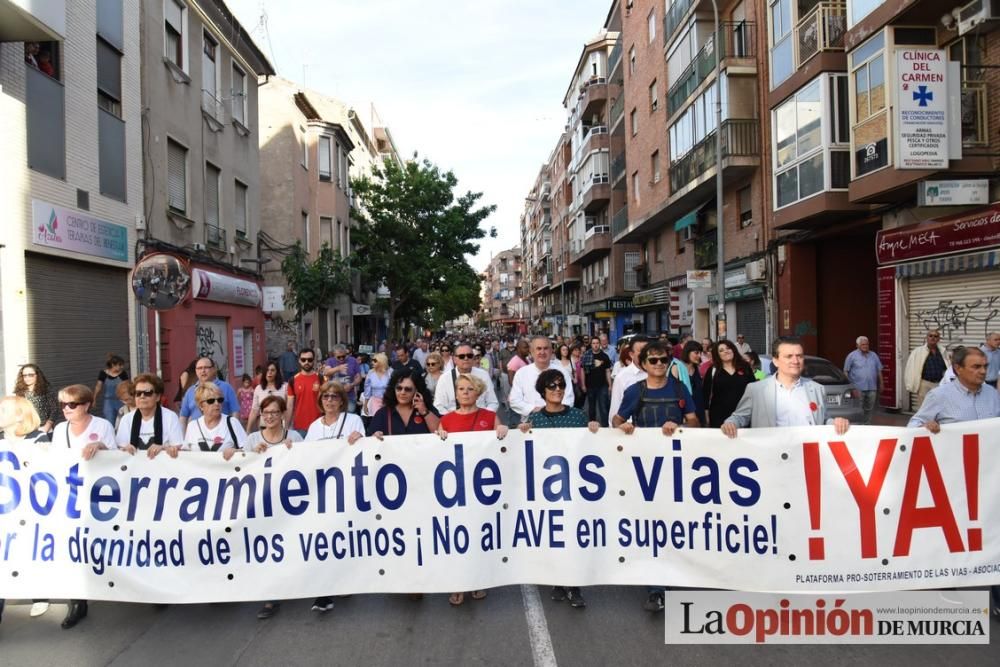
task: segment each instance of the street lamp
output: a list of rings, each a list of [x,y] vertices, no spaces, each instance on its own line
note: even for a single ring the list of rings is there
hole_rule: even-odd
[[[714,27],[715,33],[714,37],[716,90],[715,110],[716,130],[715,144],[716,162],[716,190],[717,258],[717,324],[716,339],[720,340],[725,338],[727,334],[727,328],[725,308],[724,250],[723,193],[722,142],[722,104],[721,55],[720,42],[722,37],[719,19],[717,0],[711,0],[713,9]]]

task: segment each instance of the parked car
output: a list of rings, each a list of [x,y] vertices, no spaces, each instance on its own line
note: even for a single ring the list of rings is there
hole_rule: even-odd
[[[824,386],[826,394],[826,410],[828,418],[845,417],[853,423],[861,423],[863,419],[862,401],[860,392],[840,367],[826,359],[814,356],[805,356],[803,375]],[[769,355],[760,355],[761,367],[765,372],[773,374],[776,370]]]

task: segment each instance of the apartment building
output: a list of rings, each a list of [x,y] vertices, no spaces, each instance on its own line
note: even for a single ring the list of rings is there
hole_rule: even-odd
[[[559,335],[574,335],[580,333],[585,324],[585,319],[580,314],[580,292],[581,270],[578,264],[572,262],[571,222],[575,213],[575,202],[573,198],[576,176],[572,168],[572,135],[569,130],[560,135],[557,145],[550,155],[546,168],[548,179],[542,186],[543,200],[548,200],[549,208],[548,232],[551,236],[552,268],[552,279],[550,287],[544,298],[544,313],[551,326],[549,330]]]
[[[120,355],[132,366],[136,360],[136,324],[128,274],[135,261],[136,228],[143,221],[142,120],[140,90],[140,0],[109,3],[92,0],[32,2],[21,0],[0,0],[0,174],[0,205],[4,214],[4,233],[0,256],[0,371],[5,390],[12,388],[21,364],[38,363],[55,388],[74,383],[91,385],[109,353]]]
[[[994,325],[1000,296],[1000,274],[996,270],[1000,242],[996,172],[1000,162],[1000,112],[996,103],[1000,78],[1000,19],[995,2],[970,2],[850,0],[846,2],[769,3],[768,38],[772,68],[768,103],[771,115],[775,226],[798,231],[801,241],[788,243],[778,260],[779,332],[806,329],[823,355],[840,360],[860,333],[871,337],[887,369],[884,405],[908,409],[911,404],[900,379],[910,350],[923,342],[928,328],[940,329],[944,346],[980,344]]]
[[[515,335],[527,333],[527,304],[521,283],[523,278],[521,248],[516,246],[510,249],[502,251],[493,257],[483,275],[482,312],[492,332],[499,335]]]

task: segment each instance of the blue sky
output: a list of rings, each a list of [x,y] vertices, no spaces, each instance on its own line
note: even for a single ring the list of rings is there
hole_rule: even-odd
[[[519,243],[519,220],[525,197],[542,163],[547,159],[567,119],[561,102],[585,42],[601,31],[611,0],[473,0],[466,2],[432,0],[226,0],[230,7],[271,60],[280,75],[352,104],[364,119],[372,101],[405,157],[416,151],[459,177],[459,190],[484,192],[483,202],[497,204],[497,210],[484,224],[498,228],[498,239],[483,239],[479,255],[470,259],[474,269],[483,270],[492,254]],[[259,26],[262,9],[266,12],[270,44]]]

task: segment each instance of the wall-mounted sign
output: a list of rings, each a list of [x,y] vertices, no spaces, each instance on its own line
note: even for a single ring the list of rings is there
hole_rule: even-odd
[[[372,307],[366,304],[352,303],[352,316],[368,316],[372,314],[371,308]]]
[[[265,312],[277,312],[285,310],[284,299],[284,287],[280,286],[263,286],[263,301],[262,310]]]
[[[186,261],[173,255],[162,253],[155,253],[143,257],[137,264],[132,273],[132,288],[138,302],[145,307],[157,310],[168,310],[177,306],[188,296],[191,282],[190,270]]]
[[[888,165],[887,139],[883,138],[863,145],[855,151],[855,170],[857,175],[860,176],[884,167]]]
[[[61,207],[43,201],[32,199],[33,244],[127,263],[129,257],[128,231],[127,227],[98,219],[81,212]]]
[[[943,220],[931,221],[905,227],[881,231],[876,234],[876,254],[878,264],[893,264],[912,259],[930,257],[962,251],[980,250],[1000,245],[1000,204],[970,215],[954,216]]]
[[[895,109],[895,129],[896,167],[900,169],[944,169],[948,167],[950,154],[948,116],[947,56],[945,50],[917,48],[897,48],[896,53],[896,88],[898,92]]]
[[[206,271],[202,269],[194,269],[192,273],[192,293],[194,298],[254,307],[260,306],[262,302],[261,290],[256,283],[249,281],[218,273]]]
[[[710,270],[687,270],[687,287],[690,289],[711,289],[713,285],[713,272]]]
[[[946,180],[924,181],[918,184],[918,205],[923,206],[985,205],[989,203],[989,181],[985,179],[972,179],[968,180]]]

